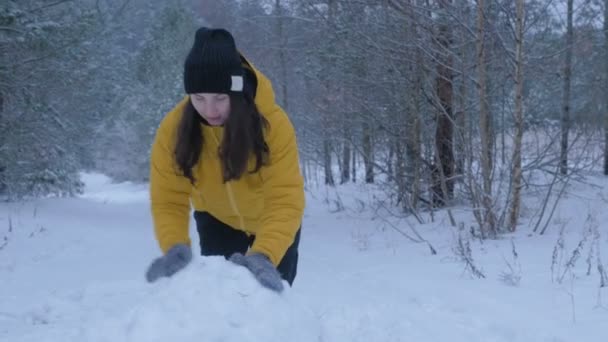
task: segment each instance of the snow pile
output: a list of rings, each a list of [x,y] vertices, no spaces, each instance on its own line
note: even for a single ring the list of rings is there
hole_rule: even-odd
[[[231,264],[222,257],[196,257],[189,266],[171,278],[164,278],[153,284],[147,286],[150,292],[138,306],[116,317],[108,317],[88,323],[79,341],[104,342],[161,342],[172,341],[189,342],[212,341],[237,342],[256,341],[293,341],[312,342],[319,341],[322,334],[320,321],[314,314],[298,301],[288,286],[281,295],[260,286],[246,268]]]

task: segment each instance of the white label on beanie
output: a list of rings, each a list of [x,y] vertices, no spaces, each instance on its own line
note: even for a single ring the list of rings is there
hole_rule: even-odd
[[[231,91],[243,91],[243,77],[241,76],[231,76],[232,83],[231,87]]]

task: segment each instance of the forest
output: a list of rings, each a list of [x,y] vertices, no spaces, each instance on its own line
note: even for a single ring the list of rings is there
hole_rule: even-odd
[[[80,170],[97,170],[119,181],[147,182],[150,145],[160,120],[183,96],[183,61],[193,39],[193,32],[200,26],[225,27],[232,32],[242,53],[272,80],[277,99],[296,126],[303,170],[307,185],[324,184],[331,187],[350,182],[373,184],[382,190],[384,202],[400,209],[394,215],[409,215],[462,205],[472,208],[479,236],[490,237],[516,230],[522,206],[522,192],[540,193],[541,203],[531,205],[540,217],[534,231],[543,231],[543,217],[550,217],[567,184],[582,180],[588,172],[608,172],[608,0],[536,0],[323,0],[222,1],[64,0],[3,0],[0,9],[0,197],[7,201],[44,196],[71,196],[81,192]]]

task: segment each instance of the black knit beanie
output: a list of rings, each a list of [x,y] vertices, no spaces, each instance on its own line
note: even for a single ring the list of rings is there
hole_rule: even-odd
[[[200,93],[218,93],[243,92],[243,69],[241,65],[240,55],[237,49],[233,36],[226,29],[213,29],[202,27],[196,31],[194,43],[185,61],[184,68],[184,86],[187,94]]]

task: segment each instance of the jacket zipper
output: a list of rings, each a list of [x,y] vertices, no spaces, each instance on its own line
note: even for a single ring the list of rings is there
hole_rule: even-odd
[[[231,207],[231,208],[238,218],[242,229],[246,232],[246,229],[243,217],[241,215],[235,200],[231,185],[229,182],[225,182],[225,187]],[[219,149],[220,145],[220,144],[217,137],[216,137],[215,133],[212,132],[211,136],[212,135]]]

